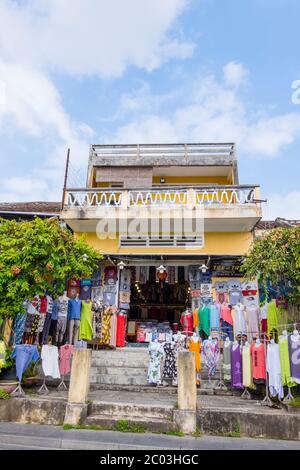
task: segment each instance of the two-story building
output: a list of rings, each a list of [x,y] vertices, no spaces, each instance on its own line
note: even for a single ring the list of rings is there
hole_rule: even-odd
[[[238,165],[234,143],[202,144],[104,145],[91,145],[87,173],[86,188],[65,187],[62,217],[76,235],[85,234],[88,242],[105,256],[106,274],[102,273],[100,282],[94,284],[101,288],[104,302],[113,303],[127,310],[129,319],[155,319],[163,321],[177,322],[182,308],[198,306],[199,296],[208,294],[195,288],[200,286],[192,283],[198,278],[196,267],[204,284],[208,280],[213,285],[216,280],[242,277],[239,271],[241,256],[246,253],[253,239],[254,228],[261,218],[260,187],[256,184],[239,184]]]

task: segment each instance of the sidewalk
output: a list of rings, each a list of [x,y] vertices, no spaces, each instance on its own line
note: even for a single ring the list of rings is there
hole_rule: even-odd
[[[52,426],[29,425],[9,423],[0,423],[0,449],[42,449],[97,450],[161,450],[165,449],[172,450],[219,450],[223,449],[232,450],[249,449],[254,450],[280,450],[300,450],[300,442],[251,439],[247,438],[233,438],[206,436],[194,438],[192,437],[179,437],[146,433],[147,434],[123,433],[111,431],[69,430],[64,430],[60,427]]]

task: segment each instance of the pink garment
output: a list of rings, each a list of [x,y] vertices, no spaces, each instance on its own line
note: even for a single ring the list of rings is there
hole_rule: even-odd
[[[231,325],[233,325],[233,319],[231,313],[231,308],[228,306],[222,304],[221,306],[220,315],[222,320],[225,321]]]
[[[59,352],[59,358],[60,362],[59,363],[59,367],[61,375],[65,375],[70,373],[71,369],[71,357],[74,351],[74,346],[69,344],[64,344],[66,345],[61,346]]]

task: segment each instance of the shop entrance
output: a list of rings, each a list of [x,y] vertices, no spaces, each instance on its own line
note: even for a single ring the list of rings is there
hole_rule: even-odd
[[[137,332],[137,327],[142,331],[148,331],[157,332],[157,335],[164,334],[172,328],[174,324],[179,324],[181,315],[183,311],[191,306],[190,291],[190,287],[187,277],[187,269],[183,266],[168,266],[165,271],[160,273],[157,269],[157,266],[136,266],[133,271],[131,282],[131,291],[130,308],[128,316],[128,342],[147,342],[148,338],[146,334],[138,337]],[[153,340],[153,333],[151,337]]]

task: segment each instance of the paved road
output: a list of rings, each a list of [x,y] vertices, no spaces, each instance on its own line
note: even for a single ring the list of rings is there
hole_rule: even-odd
[[[170,449],[199,450],[210,449],[214,450],[219,449],[249,449],[253,450],[260,449],[277,450],[281,449],[300,450],[300,441],[288,441],[266,440],[243,438],[233,438],[209,436],[204,436],[199,438],[187,437],[179,437],[166,435],[125,433],[110,431],[76,430],[64,430],[60,427],[55,426],[6,423],[1,422],[0,425],[0,450],[9,449],[13,450],[20,449],[50,449],[115,450],[149,450]]]

